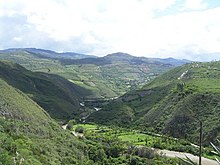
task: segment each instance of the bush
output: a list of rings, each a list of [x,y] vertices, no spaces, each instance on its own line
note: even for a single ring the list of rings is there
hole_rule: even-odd
[[[73,119],[69,121],[67,126],[67,130],[68,129],[70,130],[74,127],[72,126],[76,124],[76,121]]]
[[[80,133],[84,133],[85,130],[84,129],[82,126],[77,126],[75,130],[76,132]]]

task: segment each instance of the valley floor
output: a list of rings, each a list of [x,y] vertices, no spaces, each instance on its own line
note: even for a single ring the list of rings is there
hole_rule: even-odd
[[[199,157],[194,155],[190,153],[185,152],[181,152],[170,150],[164,149],[160,149],[153,147],[151,147],[152,151],[155,151],[155,153],[163,157],[173,158],[177,158],[186,159],[186,157],[187,157],[194,162],[197,162],[198,164],[199,158]],[[81,126],[90,131],[94,131],[98,128],[95,127],[98,125],[88,124],[78,124],[72,127],[75,128],[78,126]],[[202,158],[202,165],[218,165],[218,163],[214,160],[203,157]],[[135,145],[135,139],[132,139],[132,143],[134,144],[136,148],[143,147],[145,146],[142,143],[142,142],[138,144],[136,143]],[[71,132],[74,136],[78,137],[79,135],[80,137],[84,136],[83,133],[78,133],[72,129]],[[124,137],[125,138],[127,139],[123,141],[129,141],[131,142],[129,138],[125,136],[129,136],[131,135],[127,132],[124,132],[123,137],[121,140],[123,140]],[[132,135],[135,136],[137,136],[140,141],[140,135],[144,135],[145,134],[140,134],[136,132],[137,133]],[[68,124],[65,124],[61,126],[65,131],[67,128]],[[197,147],[197,146],[190,144],[191,145],[195,147]],[[118,133],[118,137],[120,137],[119,135]],[[98,132],[95,133],[99,134]],[[162,135],[159,136],[162,137]],[[105,129],[107,129],[106,127]],[[108,129],[110,129],[109,127]]]

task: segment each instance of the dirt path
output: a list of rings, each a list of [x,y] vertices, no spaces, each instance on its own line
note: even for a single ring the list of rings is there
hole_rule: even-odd
[[[190,158],[192,161],[197,162],[198,162],[199,158],[200,157],[187,153],[179,152],[175,151],[163,150],[157,150],[157,153],[160,154],[164,155],[168,157],[173,157],[186,158],[186,156]],[[213,160],[202,157],[202,165],[220,165],[214,160]]]
[[[83,134],[82,133],[74,132],[76,131],[71,131],[72,134],[77,137],[83,137]],[[65,131],[67,129],[67,125],[69,124],[64,124],[66,125],[62,125],[62,127]]]

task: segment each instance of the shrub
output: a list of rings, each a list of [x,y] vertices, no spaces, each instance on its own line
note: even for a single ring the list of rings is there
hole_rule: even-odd
[[[84,133],[85,130],[84,129],[82,126],[77,126],[75,130],[76,132],[80,133]]]

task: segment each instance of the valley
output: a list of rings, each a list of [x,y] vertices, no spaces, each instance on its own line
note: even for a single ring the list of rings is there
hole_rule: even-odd
[[[67,128],[74,136],[94,140],[102,142],[107,139],[111,138],[113,142],[121,143],[122,148],[118,148],[118,152],[122,154],[128,154],[128,148],[132,148],[134,156],[135,155],[145,151],[140,151],[145,148],[149,151],[151,155],[148,155],[151,160],[157,155],[173,158],[184,158],[188,157],[194,161],[198,161],[198,154],[199,146],[197,146],[181,139],[172,138],[167,136],[156,134],[152,132],[145,132],[138,130],[133,130],[117,127],[107,126],[92,124],[77,124]],[[202,164],[207,165],[215,165],[219,164],[214,160],[216,155],[211,152],[213,148],[207,147],[203,149]],[[64,127],[64,129],[69,126],[67,123]]]
[[[160,74],[172,68],[189,62],[190,61],[184,60],[179,60],[170,58],[166,59],[163,59],[135,57],[125,53],[115,53],[102,57],[98,57],[86,55],[82,55],[80,56],[76,53],[69,53],[67,56],[66,53],[60,54],[52,51],[37,49],[10,49],[8,50],[0,51],[0,59],[4,60],[8,60],[19,64],[23,66],[27,69],[36,72],[42,72],[50,74],[55,74],[61,76],[70,81],[93,92],[86,96],[86,98],[109,98],[121,96],[124,93],[142,86]]]
[[[140,165],[145,164],[165,165],[181,164],[180,158],[185,159],[184,154],[188,155],[194,161],[198,161],[199,149],[199,121],[203,122],[203,165],[207,162],[216,165],[215,157],[220,158],[214,152],[210,142],[216,143],[220,136],[220,108],[220,61],[202,63],[198,62],[190,62],[186,60],[145,58],[132,56],[125,53],[115,53],[99,57],[68,52],[64,53],[58,53],[48,50],[27,48],[25,49],[12,49],[0,51],[0,120],[1,124],[0,131],[1,136],[0,141],[4,146],[0,151],[0,162],[6,165],[11,164],[14,158],[17,164],[21,162],[25,164],[94,164],[136,164]]]
[[[156,78],[142,88],[129,92],[108,104],[104,109],[91,115],[88,120],[92,122],[94,121],[101,124],[114,124],[127,127],[127,126],[169,135],[174,137],[187,139],[198,144],[199,119],[204,123],[204,144],[209,144],[210,141],[215,141],[215,139],[219,137],[219,120],[220,86],[220,67],[219,62],[210,62],[208,63],[193,63],[178,67],[167,72]],[[185,73],[181,79],[178,78]]]

